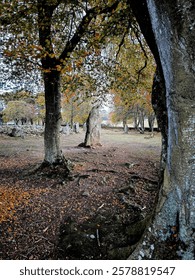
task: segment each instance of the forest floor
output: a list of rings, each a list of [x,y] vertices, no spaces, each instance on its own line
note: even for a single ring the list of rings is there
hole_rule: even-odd
[[[43,137],[28,136],[23,138],[0,135],[0,259],[92,259],[126,259],[142,233],[145,223],[152,212],[158,191],[158,177],[161,146],[161,136],[157,132],[151,139],[149,133],[143,134],[133,131],[126,135],[120,130],[113,130],[102,130],[102,146],[95,149],[77,147],[84,140],[84,132],[67,136],[62,134],[61,139],[62,150],[66,158],[72,162],[73,169],[68,179],[54,169],[48,176],[41,172],[35,173],[29,172],[43,160],[44,150]]]

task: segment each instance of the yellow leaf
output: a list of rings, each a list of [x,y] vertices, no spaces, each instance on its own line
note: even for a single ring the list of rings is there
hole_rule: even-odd
[[[57,71],[61,72],[62,68],[62,66],[60,65],[56,65],[56,67]]]

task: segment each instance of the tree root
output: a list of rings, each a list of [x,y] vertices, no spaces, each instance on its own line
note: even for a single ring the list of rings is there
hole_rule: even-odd
[[[119,173],[117,171],[113,170],[106,170],[94,168],[86,171],[89,172],[98,172],[96,173],[101,172],[115,173]]]
[[[34,175],[37,177],[38,176],[52,178],[59,178],[64,179],[69,177],[67,176],[70,176],[73,166],[71,162],[63,157],[59,159],[58,159],[53,163],[49,163],[49,162],[44,160],[42,163],[37,165],[23,174],[23,176],[27,176]]]
[[[103,144],[99,143],[92,145],[87,145],[87,144],[83,142],[79,144],[78,147],[86,148],[90,149],[94,149],[98,147],[102,147],[102,145]]]

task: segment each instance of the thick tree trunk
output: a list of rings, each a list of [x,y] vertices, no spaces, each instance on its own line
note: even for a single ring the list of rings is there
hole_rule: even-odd
[[[160,186],[163,180],[163,174],[165,169],[167,158],[168,137],[168,119],[167,115],[166,98],[166,92],[165,83],[162,70],[157,67],[154,77],[153,81],[152,94],[152,104],[157,120],[159,130],[160,128],[162,139],[162,147],[161,156],[160,177]]]
[[[158,1],[148,0],[148,6],[155,35],[156,41],[159,51],[163,72],[165,79],[168,119],[168,138],[167,161],[164,177],[163,187],[161,193],[154,225],[159,234],[163,231],[164,233],[163,239],[170,237],[170,228],[176,227],[178,236],[184,243],[187,251],[182,253],[182,258],[195,259],[195,238],[194,234],[195,224],[195,178],[194,135],[194,126],[195,120],[194,109],[195,105],[194,98],[195,97],[194,88],[195,80],[193,71],[194,45],[194,36],[191,29],[195,14],[192,1],[178,1],[178,3],[172,3],[175,1]]]
[[[60,136],[61,114],[61,95],[59,90],[60,88],[60,73],[57,71],[52,71],[44,74],[45,94],[46,113],[45,122],[44,147],[45,145],[45,160],[44,158],[45,163],[52,164],[57,164],[61,162],[63,157],[62,158],[62,153],[60,149]]]
[[[195,155],[194,151],[195,135],[194,127],[195,121],[195,102],[194,83],[195,85],[194,60],[195,54],[194,47],[195,35],[194,28],[195,8],[192,0],[167,1],[163,0],[146,0],[147,5],[155,38],[155,42],[159,53],[153,52],[160,66],[164,77],[166,92],[166,101],[168,121],[167,142],[167,159],[165,163],[164,176],[157,206],[152,224],[146,231],[142,241],[134,252],[130,258],[137,259],[156,259],[161,258],[159,251],[166,242],[174,239],[177,250],[177,257],[183,259],[195,259]],[[168,254],[167,258],[171,257]]]

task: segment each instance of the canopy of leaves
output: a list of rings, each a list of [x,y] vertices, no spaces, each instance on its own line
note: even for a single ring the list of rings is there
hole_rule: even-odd
[[[62,116],[63,122],[68,123],[72,124],[70,125],[72,126],[74,122],[79,122],[77,123],[83,124],[85,123],[90,111],[91,107],[91,103],[89,99],[85,101],[80,100],[73,97],[68,101],[68,102],[64,99],[62,103],[63,106],[61,107],[63,108],[62,112]]]
[[[153,79],[154,74],[156,66],[152,55],[143,38],[140,38],[141,41],[138,40],[134,34],[125,37],[123,44],[120,48],[120,52],[117,53],[117,44],[113,41],[112,47],[112,51],[113,55],[117,55],[117,60],[118,64],[116,64],[115,71],[113,71],[113,80],[111,92],[113,95],[113,99],[115,107],[115,113],[113,116],[116,122],[118,120],[128,119],[129,114],[136,108],[140,108],[144,109],[146,114],[151,114],[153,111],[151,103],[151,95]]]
[[[107,93],[110,93],[110,88],[115,94],[115,104],[122,105],[124,111],[137,102],[146,103],[143,96],[147,95],[151,86],[151,79],[153,72],[150,54],[146,48],[137,24],[133,16],[129,7],[129,1],[124,0],[122,1],[113,0],[105,1],[98,0],[94,1],[65,1],[59,0],[39,1],[33,0],[15,1],[4,1],[0,4],[2,12],[0,18],[0,22],[2,26],[0,30],[4,44],[2,50],[5,59],[13,69],[12,74],[27,80],[27,76],[35,81],[40,80],[40,72],[45,73],[55,70],[62,74],[62,92],[66,99],[83,100],[88,99],[105,101]],[[145,70],[146,63],[148,67]]]
[[[35,102],[35,97],[31,92],[22,90],[23,91],[11,92],[5,92],[5,93],[1,95],[2,100],[7,104],[10,101],[20,101],[18,100],[24,101],[28,103],[34,104]]]

